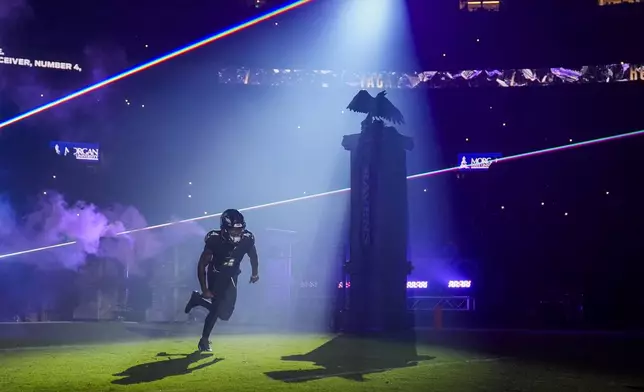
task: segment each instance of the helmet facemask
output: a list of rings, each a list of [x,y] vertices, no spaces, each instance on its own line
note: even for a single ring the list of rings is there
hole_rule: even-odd
[[[240,242],[243,234],[244,229],[243,224],[239,223],[237,223],[233,225],[233,226],[226,229],[226,232],[228,236],[232,242],[236,243]]]

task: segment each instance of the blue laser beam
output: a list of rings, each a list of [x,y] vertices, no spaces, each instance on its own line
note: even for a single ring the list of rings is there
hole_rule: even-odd
[[[644,130],[637,131],[626,133],[595,139],[544,149],[509,156],[497,159],[497,163],[507,162],[530,157],[582,147],[644,135]],[[273,202],[263,204],[239,209],[243,212],[288,204],[295,202],[304,201],[349,192],[351,188],[344,188],[331,191]],[[221,213],[208,215],[171,222],[124,231],[116,234],[117,236],[131,234],[144,231],[158,229],[175,225],[219,217]],[[0,255],[0,259],[4,259],[63,247],[77,244],[77,240],[63,243],[36,248]],[[420,173],[408,176],[408,180],[418,179],[461,170],[461,165],[453,167]]]
[[[6,127],[67,102],[86,94],[94,91],[162,63],[214,42],[220,39],[285,13],[314,0],[299,0],[250,20],[196,42],[126,71],[67,95],[0,123],[0,130]]]

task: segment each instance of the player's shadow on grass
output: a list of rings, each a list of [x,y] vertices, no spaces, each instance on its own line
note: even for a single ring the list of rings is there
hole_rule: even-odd
[[[393,338],[360,338],[341,335],[308,353],[300,355],[294,355],[282,357],[283,361],[301,361],[312,362],[322,369],[315,369],[284,371],[276,371],[264,373],[270,378],[288,383],[297,383],[332,377],[339,377],[356,381],[365,381],[364,376],[368,374],[379,373],[394,369],[416,366],[418,362],[434,359],[435,357],[417,355],[415,337],[410,334],[409,336]]]
[[[170,354],[162,352],[157,354],[157,357],[163,357],[167,359],[158,359],[154,361],[133,366],[122,372],[114,375],[116,377],[124,377],[111,382],[114,384],[123,385],[128,385],[151,382],[161,380],[167,377],[190,374],[195,371],[200,370],[213,365],[223,360],[223,358],[216,358],[191,368],[190,365],[212,356],[212,354],[204,354],[199,352],[195,352],[188,354]]]

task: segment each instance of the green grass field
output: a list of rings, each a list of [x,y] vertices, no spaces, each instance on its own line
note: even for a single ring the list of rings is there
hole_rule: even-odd
[[[572,391],[597,392],[638,390],[637,381],[625,376],[611,376],[571,370],[537,362],[526,362],[440,347],[418,345],[416,350],[401,343],[372,341],[320,335],[232,335],[214,337],[212,355],[194,353],[195,339],[165,339],[130,343],[0,350],[0,392],[57,391],[273,391],[283,390],[304,391],[429,391],[440,392],[495,391]]]

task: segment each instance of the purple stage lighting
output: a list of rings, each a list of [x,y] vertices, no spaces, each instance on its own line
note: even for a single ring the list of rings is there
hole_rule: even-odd
[[[428,282],[426,281],[408,281],[407,284],[407,289],[427,289],[428,287]],[[352,283],[348,282],[339,282],[338,284],[338,288],[340,289],[345,288],[350,288]]]
[[[471,288],[472,282],[471,280],[450,280],[448,283],[448,288]]]
[[[428,287],[428,282],[426,281],[408,281],[407,284],[407,289],[427,289]]]
[[[550,148],[499,158],[496,162],[506,162],[556,152],[582,147],[639,136],[644,136],[644,130],[635,131],[571,144]],[[351,188],[344,188],[331,191],[273,202],[263,204],[240,209],[241,212],[250,211],[324,197],[349,192]],[[115,235],[125,235],[143,231],[159,229],[165,227],[219,217],[221,213],[207,215],[171,222],[124,231]],[[50,245],[3,254],[0,254],[0,260],[11,257],[39,252],[57,248],[69,246],[77,244],[77,240],[68,242]],[[459,166],[410,175],[406,179],[411,180],[433,176],[462,170],[463,169]]]

